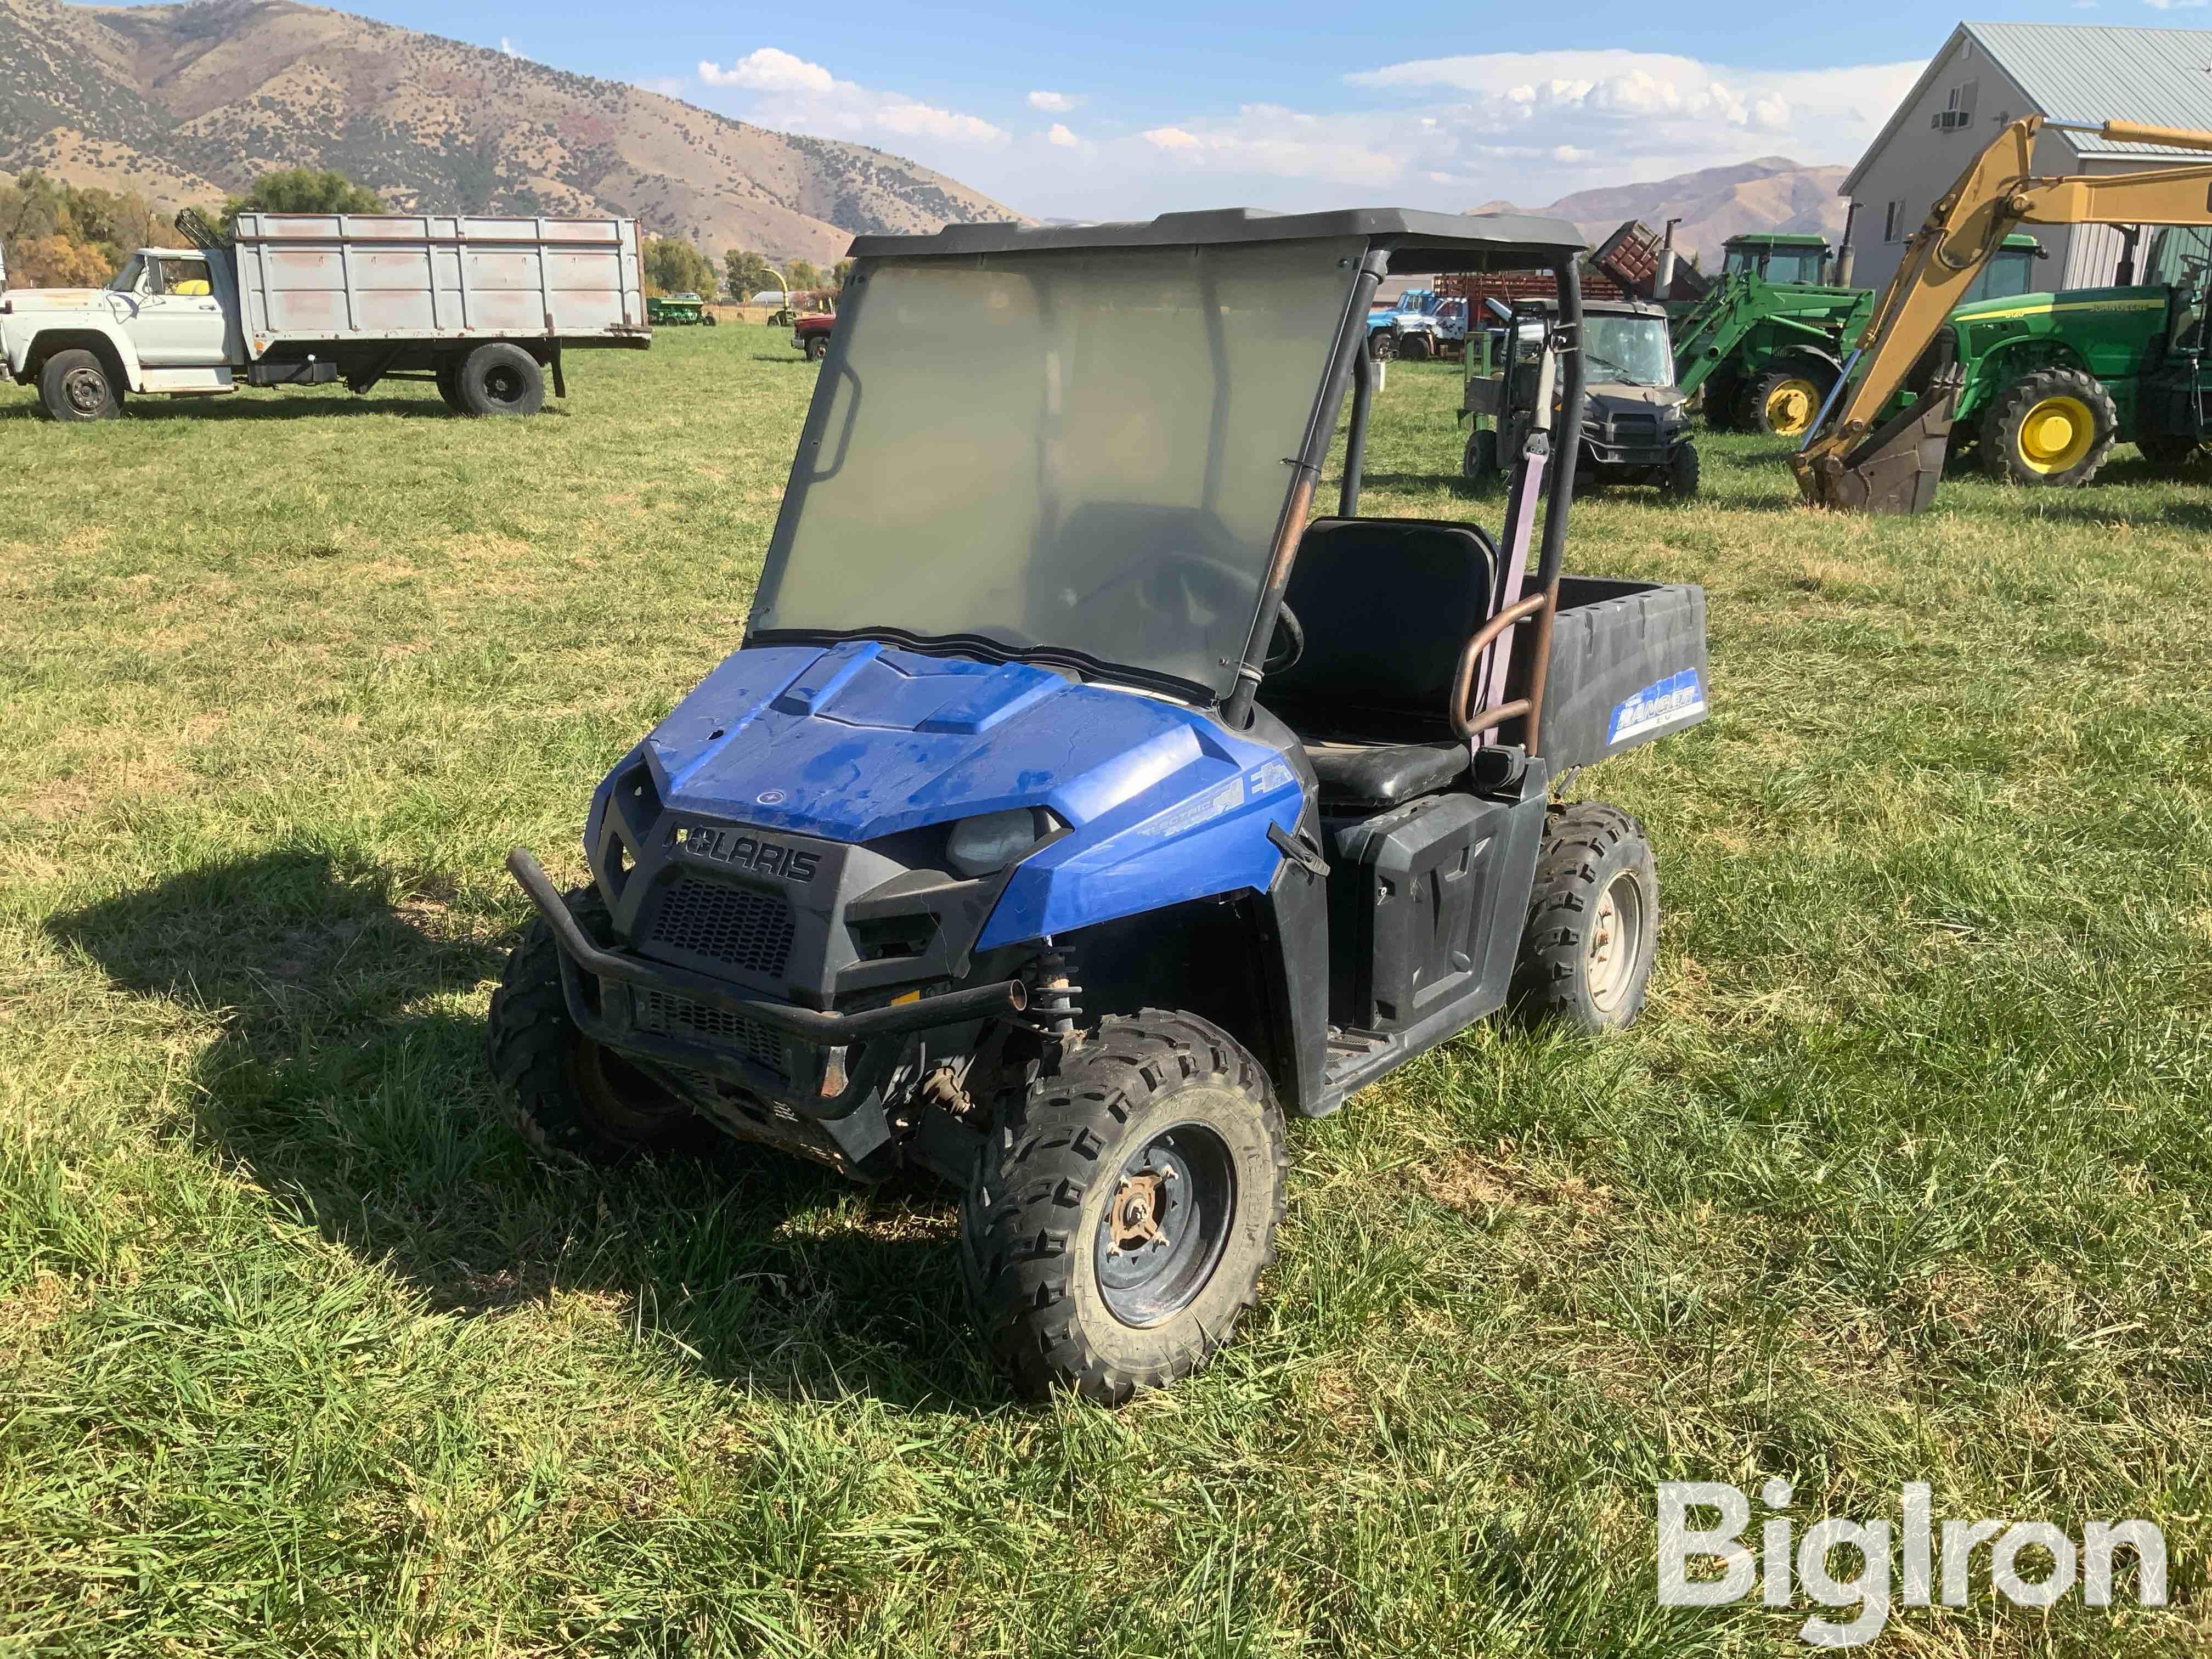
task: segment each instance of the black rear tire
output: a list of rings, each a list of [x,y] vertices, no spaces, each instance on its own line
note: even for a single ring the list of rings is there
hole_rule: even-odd
[[[501,986],[492,997],[487,1027],[487,1055],[493,1074],[509,1095],[517,1130],[542,1155],[612,1165],[645,1152],[701,1151],[718,1139],[711,1127],[682,1100],[630,1063],[585,1036],[569,1013],[561,982],[558,947],[544,919],[535,916],[507,962]],[[565,894],[564,900],[587,936],[605,944],[612,933],[608,912],[593,888],[585,886]]]
[[[1981,452],[1984,466],[1995,479],[2034,487],[2077,487],[2089,483],[2108,457],[2117,434],[2117,410],[2110,395],[2091,374],[2073,368],[2047,368],[2025,376],[1997,393],[1985,410],[1981,423]]]
[[[1653,854],[1641,824],[1625,811],[1601,802],[1584,802],[1552,809],[1547,822],[1512,990],[1519,1013],[1530,1023],[1556,1021],[1591,1035],[1625,1028],[1633,1021],[1644,1005],[1655,956],[1659,918],[1659,892]]]
[[[543,407],[545,389],[543,368],[526,350],[508,342],[493,342],[477,347],[462,360],[455,381],[463,410],[472,416],[526,416],[537,414]]]
[[[826,336],[817,336],[808,339],[805,349],[807,360],[818,363],[825,359],[829,347],[829,341]]]
[[[1707,427],[1714,432],[1726,432],[1736,429],[1736,404],[1741,392],[1741,383],[1735,375],[1716,373],[1709,376],[1702,388],[1703,404]]]
[[[1427,335],[1419,332],[1408,332],[1399,340],[1396,356],[1407,361],[1426,361],[1435,355],[1432,343]]]
[[[1287,1161],[1282,1115],[1263,1069],[1229,1035],[1194,1015],[1152,1010],[1109,1019],[1038,1080],[996,1127],[961,1205],[961,1261],[975,1317],[995,1358],[1022,1391],[1035,1397],[1062,1385],[1094,1401],[1114,1405],[1197,1370],[1231,1335],[1240,1316],[1254,1304],[1284,1211]]]
[[[458,355],[447,355],[438,358],[435,366],[435,381],[441,398],[449,409],[457,413],[469,413],[461,399],[459,380],[462,360]]]
[[[48,417],[58,422],[72,422],[118,418],[122,411],[122,394],[101,359],[90,349],[73,349],[58,351],[47,360],[38,376],[41,404]]]

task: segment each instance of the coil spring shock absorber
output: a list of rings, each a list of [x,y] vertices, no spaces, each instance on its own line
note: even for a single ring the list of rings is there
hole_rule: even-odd
[[[1032,961],[1024,975],[1029,986],[1028,1018],[1036,1030],[1071,1047],[1081,1042],[1083,1034],[1079,1025],[1082,988],[1077,981],[1074,951],[1064,946],[1048,948]]]

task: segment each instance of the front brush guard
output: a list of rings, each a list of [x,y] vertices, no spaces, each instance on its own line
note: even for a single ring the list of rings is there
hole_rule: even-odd
[[[584,933],[556,886],[528,849],[516,846],[507,857],[508,869],[552,931],[562,959],[562,988],[572,1016],[586,1036],[609,1048],[716,1076],[825,1122],[846,1116],[870,1091],[893,1052],[876,1040],[1020,1012],[1027,1006],[1026,987],[1014,979],[844,1013],[813,1010],[752,994],[707,975],[601,948]],[[719,1044],[642,1029],[636,1019],[636,990],[657,991],[722,1009],[776,1031],[810,1054],[811,1063],[787,1076]],[[872,1063],[853,1067],[844,1087],[826,1097],[820,1091],[835,1051],[848,1050],[873,1042]],[[585,974],[599,982],[597,1005],[585,994]]]

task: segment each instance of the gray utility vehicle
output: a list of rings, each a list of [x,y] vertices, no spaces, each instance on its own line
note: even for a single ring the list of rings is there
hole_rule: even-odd
[[[343,384],[358,394],[386,378],[434,380],[449,408],[471,415],[530,415],[543,406],[548,368],[556,395],[565,396],[564,347],[645,347],[650,343],[634,221],[241,214],[228,240],[188,212],[177,221],[193,246],[138,250],[105,289],[9,290],[0,300],[0,374],[38,387],[45,412],[58,422],[116,417],[128,392],[204,398],[248,386]]]
[[[1553,795],[1571,771],[1702,719],[1706,630],[1700,589],[1563,575],[1576,450],[1549,450],[1549,395],[1525,419],[1501,537],[1467,524],[1358,515],[1373,364],[1364,348],[1370,301],[1382,276],[1540,265],[1555,273],[1559,310],[1530,366],[1571,428],[1583,413],[1577,230],[1559,220],[1370,210],[1274,216],[1231,210],[1081,228],[962,224],[928,236],[862,236],[741,645],[613,767],[582,817],[589,884],[563,894],[524,848],[507,860],[536,911],[490,1005],[488,1052],[531,1140],[557,1153],[613,1159],[719,1129],[872,1181],[908,1166],[939,1175],[962,1195],[960,1261],[986,1345],[1021,1386],[1116,1401],[1201,1365],[1255,1299],[1285,1202],[1285,1110],[1317,1116],[1509,1002],[1593,1033],[1626,1025],[1642,1006],[1657,936],[1658,886],[1643,828],[1617,808]],[[1309,520],[1347,385],[1355,388],[1336,514]]]
[[[1677,387],[1667,315],[1660,306],[1638,301],[1599,301],[1585,305],[1579,344],[1589,377],[1577,477],[1584,481],[1656,485],[1668,496],[1685,499],[1697,495],[1700,460],[1692,438],[1686,395]],[[1480,349],[1471,343],[1461,418],[1476,420],[1462,450],[1462,473],[1471,480],[1493,479],[1520,450],[1531,416],[1543,343],[1553,331],[1555,312],[1547,301],[1522,301],[1498,328],[1483,332]]]

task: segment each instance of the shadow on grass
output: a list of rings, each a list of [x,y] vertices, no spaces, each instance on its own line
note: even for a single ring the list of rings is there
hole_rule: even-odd
[[[534,1164],[506,1121],[483,1061],[482,1015],[453,1007],[499,973],[506,951],[450,906],[450,891],[374,866],[290,849],[203,867],[50,921],[51,933],[88,953],[129,993],[222,1013],[222,1033],[196,1061],[199,1125],[210,1143],[332,1240],[405,1276],[438,1309],[471,1317],[579,1293],[625,1299],[628,1317],[678,1342],[710,1374],[793,1396],[834,1397],[859,1389],[897,1405],[981,1411],[1002,1403],[998,1387],[974,1351],[960,1297],[951,1200],[919,1182],[863,1190],[794,1158],[732,1142],[702,1157],[599,1171]]]

